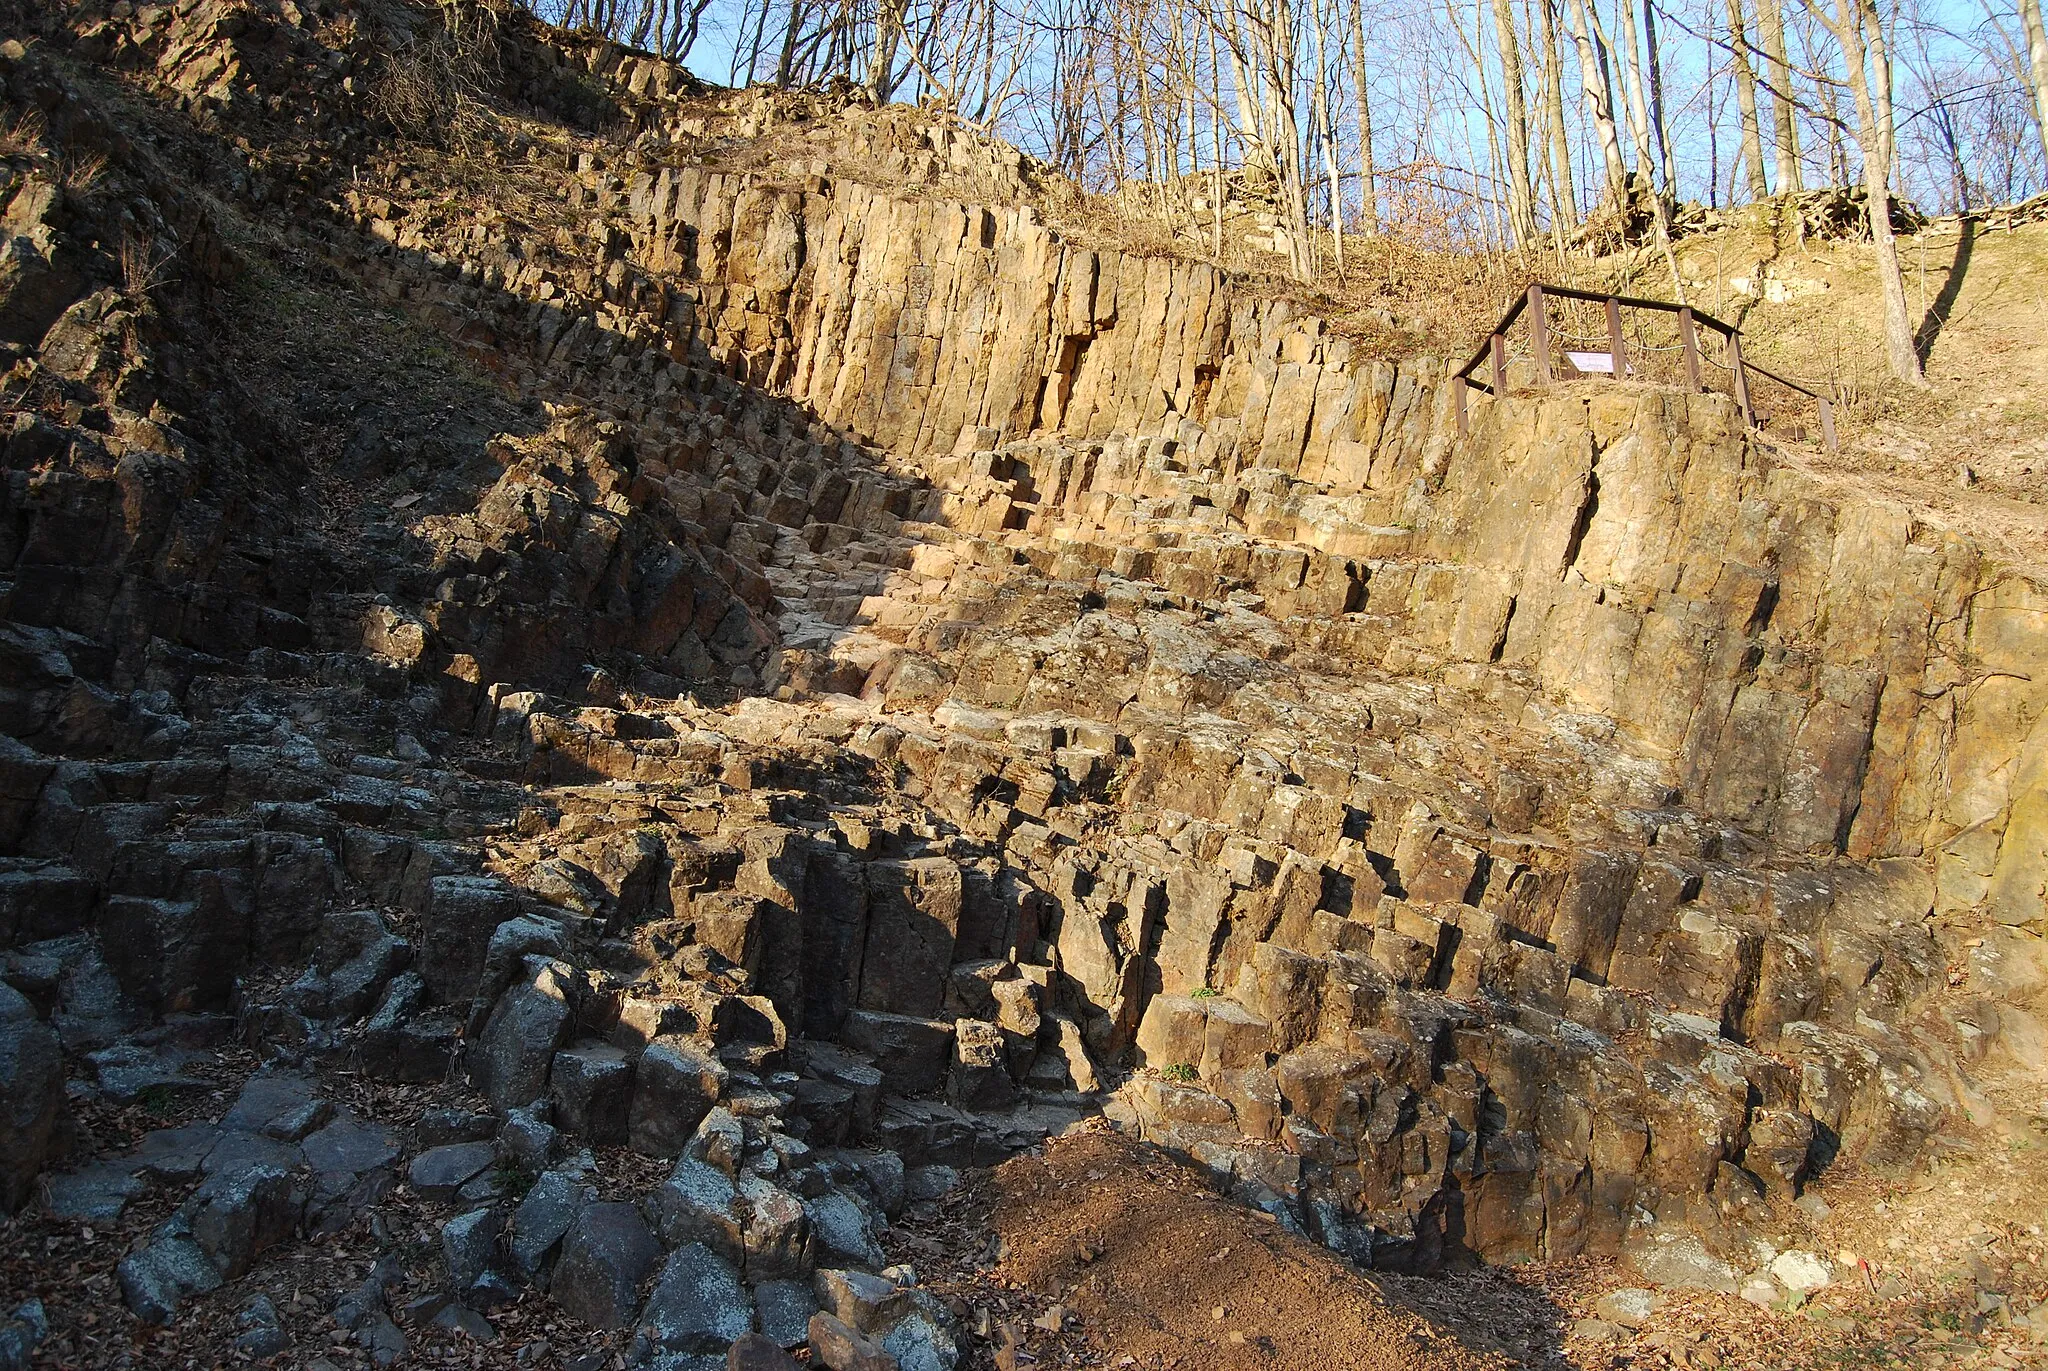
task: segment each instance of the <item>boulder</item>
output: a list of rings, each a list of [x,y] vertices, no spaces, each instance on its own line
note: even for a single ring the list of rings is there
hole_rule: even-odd
[[[30,1194],[34,1178],[48,1159],[65,1111],[64,1075],[60,1044],[56,1033],[37,1019],[27,1000],[11,987],[0,983],[0,1210],[13,1213]]]
[[[809,1326],[809,1341],[812,1363],[832,1371],[898,1371],[896,1360],[878,1344],[832,1315],[822,1311],[812,1316]]]
[[[743,1259],[745,1222],[740,1208],[738,1187],[728,1173],[694,1157],[680,1158],[670,1176],[650,1197],[649,1205],[655,1225],[664,1243],[672,1247],[693,1243],[702,1244],[735,1264]]]
[[[938,1014],[944,1000],[962,908],[963,884],[959,866],[943,856],[868,863],[866,870],[868,921],[858,1005],[863,1010],[917,1016]]]
[[[757,1322],[762,1334],[780,1347],[793,1348],[805,1343],[810,1316],[820,1307],[810,1282],[798,1280],[760,1281],[753,1286]]]
[[[633,1149],[657,1157],[679,1157],[700,1123],[722,1096],[729,1076],[726,1069],[707,1048],[694,1039],[673,1034],[653,1040],[642,1053],[636,1072],[633,1099],[628,1121],[628,1138]]]
[[[759,1333],[748,1333],[735,1341],[727,1351],[725,1365],[726,1371],[800,1371],[798,1363],[784,1350],[784,1346],[773,1337]]]
[[[954,1048],[946,1085],[947,1100],[957,1108],[974,1111],[992,1111],[1006,1108],[1015,1102],[1017,1093],[1010,1074],[1006,1038],[999,1026],[990,1022],[962,1018],[955,1023]]]
[[[413,1189],[427,1199],[446,1199],[497,1161],[497,1147],[490,1141],[448,1144],[429,1149],[414,1158],[408,1170],[407,1179]]]
[[[319,1096],[318,1088],[311,1078],[293,1073],[263,1072],[247,1080],[234,1105],[219,1122],[223,1130],[258,1133],[285,1141],[300,1142],[327,1121],[333,1106]]]
[[[30,1299],[15,1308],[0,1327],[0,1371],[28,1371],[34,1350],[48,1334],[49,1326],[44,1307],[39,1299]],[[772,1363],[761,1362],[765,1371]]]
[[[937,1090],[946,1077],[952,1054],[954,1025],[950,1022],[860,1010],[848,1014],[841,1033],[843,1043],[870,1057],[882,1075],[884,1088],[892,1094],[919,1095]]]
[[[876,1237],[878,1221],[864,1202],[844,1190],[829,1190],[822,1195],[804,1200],[804,1209],[816,1242],[816,1251],[820,1259],[836,1261],[845,1266],[879,1269],[886,1261]]]
[[[559,1039],[570,1019],[573,972],[561,964],[533,959],[528,976],[506,989],[491,1012],[469,1059],[472,1081],[500,1113],[541,1098],[547,1090],[549,1072]]]
[[[640,1318],[640,1324],[662,1350],[686,1353],[719,1353],[753,1330],[754,1304],[730,1262],[700,1243],[687,1243],[669,1254]]]
[[[634,1063],[622,1049],[602,1044],[585,1044],[555,1052],[549,1076],[549,1096],[553,1104],[555,1124],[595,1145],[614,1145],[626,1141],[633,1088]]]
[[[204,1182],[182,1208],[194,1240],[225,1279],[233,1280],[246,1273],[261,1251],[290,1236],[300,1217],[305,1199],[295,1188],[291,1174],[279,1167],[267,1164],[213,1174]]]
[[[575,1223],[583,1208],[595,1200],[596,1191],[575,1174],[560,1170],[543,1173],[522,1198],[511,1219],[509,1247],[514,1264],[522,1274],[532,1279],[543,1271],[550,1255]]]
[[[505,1213],[493,1207],[471,1211],[451,1218],[442,1225],[440,1239],[451,1287],[457,1290],[466,1290],[493,1264],[506,1224]]]
[[[894,1325],[881,1340],[884,1351],[894,1358],[900,1371],[955,1371],[961,1361],[961,1352],[950,1327],[951,1319],[936,1301],[927,1296],[918,1302],[916,1310]]]
[[[761,1177],[749,1174],[740,1182],[740,1194],[747,1207],[748,1216],[744,1232],[745,1268],[750,1278],[764,1280],[808,1277],[814,1265],[812,1238],[804,1205],[798,1197]]]
[[[909,1291],[885,1277],[858,1270],[820,1269],[813,1278],[813,1289],[820,1306],[842,1322],[864,1333],[879,1335],[912,1310]]]
[[[122,1260],[117,1267],[117,1278],[127,1307],[145,1324],[166,1324],[190,1295],[218,1289],[222,1282],[221,1272],[193,1236],[189,1223],[179,1215],[159,1226],[145,1246]]]
[[[631,1325],[638,1308],[638,1285],[661,1256],[661,1247],[634,1206],[616,1202],[600,1202],[584,1207],[569,1230],[551,1278],[550,1293],[567,1313],[599,1329],[621,1329]]]

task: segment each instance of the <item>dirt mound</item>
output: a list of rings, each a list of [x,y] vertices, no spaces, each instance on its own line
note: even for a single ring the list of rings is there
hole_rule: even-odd
[[[1105,1366],[1200,1367],[1218,1371],[1347,1368],[1368,1371],[1471,1371],[1512,1364],[1497,1355],[1476,1352],[1423,1318],[1393,1305],[1375,1282],[1266,1213],[1232,1203],[1209,1188],[1199,1171],[1109,1130],[1091,1128],[1051,1141],[1041,1154],[1018,1157],[991,1173],[986,1194],[1003,1251],[994,1277],[1058,1299]]]

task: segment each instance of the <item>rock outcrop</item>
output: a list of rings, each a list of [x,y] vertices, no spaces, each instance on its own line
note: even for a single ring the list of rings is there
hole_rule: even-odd
[[[390,1081],[468,1080],[492,1114],[422,1121],[404,1183],[439,1205],[450,1328],[526,1281],[593,1326],[634,1330],[637,1361],[716,1353],[745,1333],[957,1358],[951,1315],[873,1276],[888,1221],[945,1184],[1093,1111],[1199,1160],[1238,1195],[1358,1262],[1393,1269],[1623,1252],[1650,1270],[1686,1234],[1690,1279],[1735,1288],[1825,1167],[1906,1164],[1952,1124],[1970,1072],[2038,1008],[2048,837],[2048,591],[1902,506],[1821,480],[1743,431],[1726,398],[1610,383],[1480,404],[1460,437],[1439,363],[1371,361],[1318,320],[1195,265],[1065,242],[1026,204],[1039,172],[960,127],[811,98],[707,97],[665,65],[539,28],[501,31],[506,115],[478,149],[503,200],[479,199],[378,112],[376,43],[296,5],[199,3],[68,20],[59,59],[0,48],[0,82],[63,152],[106,160],[95,188],[68,186],[55,151],[7,157],[0,328],[13,362],[0,510],[0,930],[8,1204],[63,1139],[63,1069],[90,1095],[189,1090],[190,1056],[233,1035],[293,1071],[340,1063]],[[398,1182],[400,1146],[324,1100],[259,1094],[199,1137],[146,1144],[184,1160],[115,1165],[190,1194],[120,1273],[137,1315],[164,1320],[299,1231],[353,1220]],[[432,338],[438,389],[339,389],[234,347],[259,276],[291,263],[308,335],[368,327],[374,299]],[[176,156],[237,178],[211,201],[98,111],[114,71],[177,123]],[[674,1161],[647,1193],[599,1196],[585,1143]],[[124,273],[123,223],[151,223],[180,244],[175,287]],[[348,1305],[351,1334],[375,1357],[401,1347],[387,1275]],[[291,258],[213,216],[298,215]],[[572,136],[600,106],[631,133]]]

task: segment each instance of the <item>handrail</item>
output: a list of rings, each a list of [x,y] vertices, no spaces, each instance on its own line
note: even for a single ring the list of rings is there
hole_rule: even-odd
[[[1676,302],[1596,292],[1536,282],[1510,303],[1500,320],[1468,362],[1454,374],[1454,404],[1460,434],[1469,432],[1465,395],[1468,386],[1496,396],[1506,391],[1506,331],[1528,310],[1532,348],[1539,382],[1552,381],[1547,300],[1551,296],[1605,305],[1613,376],[1619,381],[1628,375],[1627,352],[1620,317],[1621,308],[1642,309],[1678,315],[1680,339],[1689,387],[1696,392],[1702,388],[1696,328],[1703,325],[1727,339],[1735,399],[1749,428],[1760,427],[1751,401],[1748,378],[1752,372],[1816,401],[1825,444],[1830,453],[1839,452],[1833,417],[1834,400],[1816,390],[1746,360],[1740,330],[1712,316]],[[1474,370],[1490,359],[1490,381],[1473,380]]]

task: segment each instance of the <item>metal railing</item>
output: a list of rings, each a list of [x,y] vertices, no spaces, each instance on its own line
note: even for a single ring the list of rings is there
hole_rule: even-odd
[[[1643,360],[1645,345],[1640,339],[1633,350],[1624,334],[1622,309],[1674,315],[1685,386],[1695,393],[1705,389],[1702,364],[1715,364],[1700,349],[1698,330],[1703,327],[1723,336],[1725,344],[1731,393],[1749,428],[1761,428],[1752,392],[1752,374],[1816,401],[1823,442],[1830,453],[1838,452],[1833,402],[1828,396],[1745,359],[1740,330],[1686,305],[1535,283],[1509,306],[1498,324],[1466,365],[1454,374],[1454,404],[1459,434],[1469,432],[1465,391],[1469,385],[1496,396],[1506,394],[1508,359],[1506,333],[1525,312],[1529,315],[1530,353],[1538,383],[1548,385],[1559,379],[1552,345],[1551,298],[1603,305],[1606,329],[1605,346],[1596,352],[1565,351],[1565,363],[1581,374],[1609,374],[1618,380],[1642,374],[1631,360]],[[1490,379],[1481,382],[1472,376],[1482,363],[1490,363]]]

